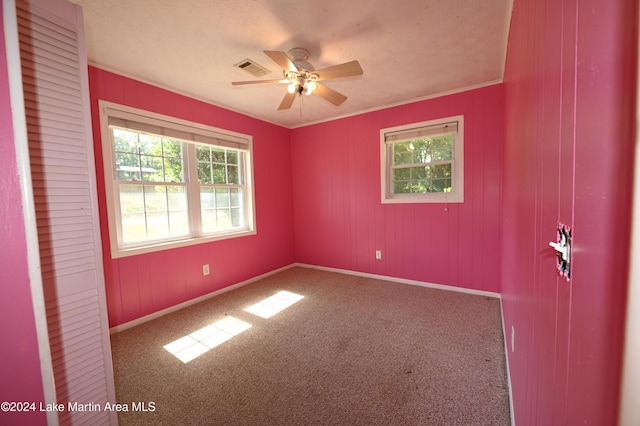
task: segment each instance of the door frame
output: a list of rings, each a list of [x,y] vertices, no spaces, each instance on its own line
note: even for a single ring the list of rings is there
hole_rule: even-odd
[[[630,426],[635,425],[640,417],[640,404],[636,403],[640,391],[640,351],[640,166],[640,111],[640,88],[637,84],[640,80],[640,71],[636,62],[636,87],[635,126],[635,152],[632,208],[631,241],[629,254],[630,264],[628,284],[625,333],[620,403],[619,422],[620,426]],[[640,31],[636,36],[637,59],[640,56]],[[640,29],[640,14],[637,18]]]
[[[16,158],[21,190],[22,213],[24,218],[28,268],[32,301],[34,312],[44,398],[44,404],[56,404],[56,396],[53,367],[49,341],[49,337],[40,260],[40,255],[30,163],[22,77],[22,71],[18,32],[16,0],[3,0],[3,28],[5,35],[8,74],[10,89],[10,97]],[[59,425],[57,413],[49,410],[46,415],[48,425],[55,426]]]

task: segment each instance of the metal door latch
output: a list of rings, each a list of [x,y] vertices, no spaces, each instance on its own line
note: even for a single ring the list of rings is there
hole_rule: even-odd
[[[559,224],[557,231],[558,237],[557,242],[550,242],[549,245],[555,249],[557,253],[557,267],[558,271],[565,279],[569,280],[571,276],[571,257],[572,235],[571,229],[561,224]]]

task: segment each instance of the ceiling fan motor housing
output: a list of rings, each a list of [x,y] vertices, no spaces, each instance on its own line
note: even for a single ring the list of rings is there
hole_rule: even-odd
[[[312,64],[306,61],[310,55],[307,49],[301,48],[293,48],[288,51],[288,55],[291,60],[294,64],[298,70],[314,71],[315,69]]]

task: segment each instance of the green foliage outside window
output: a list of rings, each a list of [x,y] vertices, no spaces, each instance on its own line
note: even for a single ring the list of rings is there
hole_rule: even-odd
[[[113,135],[115,144],[116,168],[116,175],[118,180],[155,182],[170,182],[174,183],[185,182],[183,170],[183,145],[180,141],[163,137],[113,128]]]
[[[393,143],[393,193],[398,194],[444,192],[451,192],[452,186],[452,169],[453,135],[447,135],[438,137],[418,139],[402,142]]]
[[[198,145],[196,148],[196,153],[198,164],[198,179],[200,184],[240,184],[239,166],[238,159],[238,151],[229,149],[209,147],[205,145]]]

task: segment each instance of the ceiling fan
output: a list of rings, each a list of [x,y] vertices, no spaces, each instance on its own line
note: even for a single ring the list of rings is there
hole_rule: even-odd
[[[277,110],[285,110],[291,107],[296,96],[300,96],[303,92],[308,95],[315,94],[336,106],[341,105],[348,97],[318,82],[330,79],[362,75],[363,71],[357,60],[317,70],[308,62],[309,52],[302,48],[293,48],[287,53],[280,51],[264,51],[265,54],[283,70],[284,79],[247,81],[232,82],[232,85],[243,85],[273,83],[288,83],[288,90]]]

